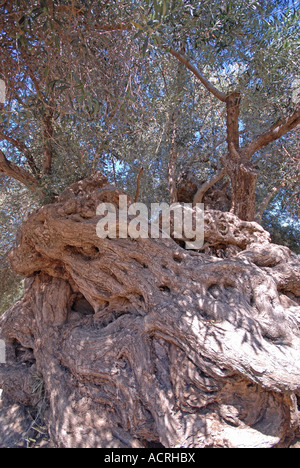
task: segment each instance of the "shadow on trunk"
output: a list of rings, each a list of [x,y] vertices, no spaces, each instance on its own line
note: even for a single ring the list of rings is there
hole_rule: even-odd
[[[263,447],[288,446],[299,431],[300,365],[299,361],[300,339],[300,297],[299,258],[287,248],[271,244],[269,234],[254,222],[242,221],[232,213],[209,210],[205,213],[205,244],[202,252],[186,251],[170,239],[98,239],[96,232],[96,207],[103,201],[116,204],[120,193],[99,173],[90,178],[74,184],[61,195],[57,202],[32,213],[21,227],[20,241],[11,252],[10,261],[15,271],[27,277],[24,296],[1,317],[1,337],[6,340],[7,363],[0,365],[0,386],[16,403],[35,406],[37,402],[32,387],[36,374],[41,376],[48,404],[47,423],[52,443],[59,447]]]

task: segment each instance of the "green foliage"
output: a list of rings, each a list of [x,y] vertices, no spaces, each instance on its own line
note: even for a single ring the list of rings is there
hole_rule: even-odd
[[[1,283],[0,292],[0,316],[13,304],[19,299],[20,299],[23,293],[24,279],[12,272],[10,268],[8,263],[4,261],[3,257],[1,257],[0,278]]]
[[[283,245],[288,247],[298,255],[300,255],[300,240],[299,233],[300,227],[298,222],[296,225],[290,224],[283,224],[279,217],[269,212],[267,212],[264,217],[263,222],[263,227],[270,232],[272,238],[272,242],[276,244]]]
[[[30,198],[27,190],[19,184],[3,176],[0,176],[1,191],[0,198],[0,288],[0,315],[8,309],[8,307],[21,297],[23,289],[24,279],[13,272],[10,267],[8,261],[8,252],[14,243],[17,230],[29,210],[34,207],[34,202]]]

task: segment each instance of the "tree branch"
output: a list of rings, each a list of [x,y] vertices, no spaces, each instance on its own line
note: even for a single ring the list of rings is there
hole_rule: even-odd
[[[211,82],[204,77],[196,67],[192,65],[190,61],[178,52],[171,47],[171,48],[167,47],[164,47],[170,54],[176,58],[190,70],[200,81],[205,87],[205,88],[222,102],[226,102],[227,97],[226,94],[217,89]]]
[[[300,106],[297,106],[296,110],[294,111],[292,115],[281,121],[273,126],[266,132],[260,135],[253,140],[249,143],[242,149],[243,159],[249,161],[253,154],[270,143],[277,140],[290,131],[297,127],[300,123]]]
[[[171,119],[172,127],[171,140],[170,157],[168,167],[168,180],[170,196],[170,204],[176,203],[178,200],[177,184],[176,179],[176,175],[178,156],[177,141],[176,143],[177,136],[178,114],[178,107],[173,111]]]
[[[42,116],[43,127],[44,151],[43,174],[51,174],[52,166],[52,162],[53,154],[51,140],[52,140],[54,131],[53,126],[53,119],[54,111],[53,100],[53,96],[50,95],[50,99],[47,101],[43,95],[40,85],[39,81],[36,77],[30,65],[28,56],[24,50],[20,49],[21,56],[25,65],[25,72],[27,72],[36,90],[38,98],[42,102],[45,107],[45,111],[43,117]]]
[[[1,173],[13,178],[28,187],[31,191],[35,191],[37,188],[38,181],[28,172],[19,166],[9,161],[6,157],[2,150],[0,150],[0,173]]]
[[[23,153],[27,161],[29,166],[32,170],[33,174],[37,176],[39,172],[35,163],[33,156],[25,144],[19,140],[16,139],[0,131],[0,139],[5,140],[9,142],[22,153]]]
[[[231,152],[231,145],[234,145],[234,147],[237,151],[239,148],[239,123],[240,105],[241,97],[239,92],[234,92],[226,98],[227,122],[227,140],[229,152]]]

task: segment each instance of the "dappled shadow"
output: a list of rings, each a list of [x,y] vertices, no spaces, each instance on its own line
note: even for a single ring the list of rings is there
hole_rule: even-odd
[[[28,407],[15,403],[5,394],[0,391],[0,413],[0,448],[24,448],[28,447],[41,448],[41,447],[46,448],[51,446],[47,430],[41,422],[41,417],[37,413],[35,408]]]
[[[55,205],[49,205],[31,216],[23,225],[21,240],[13,253],[13,264],[18,271],[33,278],[27,283],[24,296],[1,320],[2,335],[11,344],[19,365],[12,361],[10,379],[0,370],[1,383],[15,398],[32,400],[30,389],[30,373],[34,366],[39,370],[49,403],[48,424],[51,437],[59,447],[144,447],[152,443],[170,447],[242,446],[247,438],[255,446],[274,446],[291,429],[291,394],[299,391],[300,361],[299,317],[290,302],[286,303],[279,297],[278,289],[282,289],[284,278],[272,274],[260,265],[258,257],[237,254],[251,242],[262,242],[268,250],[269,235],[254,223],[243,222],[230,213],[210,212],[205,214],[206,235],[214,249],[229,244],[234,247],[231,258],[223,259],[196,252],[187,252],[170,239],[99,239],[96,234],[97,217],[92,214],[100,200],[115,203],[120,192],[101,179],[91,177],[63,194]],[[286,282],[297,293],[296,275],[288,274]],[[238,441],[237,430],[243,438]]]

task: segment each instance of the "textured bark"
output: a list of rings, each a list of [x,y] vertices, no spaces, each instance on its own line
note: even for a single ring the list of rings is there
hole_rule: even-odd
[[[266,146],[270,143],[277,140],[298,126],[300,122],[300,104],[297,104],[295,109],[293,113],[289,116],[273,125],[269,130],[262,134],[258,136],[250,142],[243,148],[244,158],[249,161],[252,156],[260,149]]]
[[[255,191],[258,173],[251,163],[233,163],[229,162],[227,166],[227,170],[231,180],[232,188],[232,204],[231,211],[242,220],[253,221],[255,217]]]
[[[257,177],[257,173],[254,169],[250,162],[250,158],[246,158],[244,152],[240,150],[239,135],[239,123],[240,105],[241,97],[239,92],[234,92],[228,96],[226,101],[227,121],[227,133],[228,153],[223,159],[224,166],[230,178],[232,187],[232,202],[231,211],[242,220],[253,221],[255,214],[255,190]]]
[[[235,92],[231,94],[226,98],[226,113],[227,117],[226,121],[227,129],[227,141],[229,149],[230,154],[230,150],[232,144],[237,152],[240,146],[239,139],[239,119],[240,109],[241,95],[239,92]]]
[[[7,344],[7,363],[0,366],[0,387],[17,402],[35,405],[31,384],[36,373],[42,376],[49,405],[48,424],[52,441],[60,447],[144,447],[154,442],[170,447],[269,447],[289,445],[299,430],[300,364],[300,297],[299,258],[286,248],[270,244],[270,235],[255,223],[240,220],[234,214],[211,210],[205,213],[205,244],[203,252],[185,251],[172,240],[160,239],[99,239],[96,234],[96,208],[101,201],[116,203],[120,192],[109,185],[104,177],[97,175],[73,185],[61,196],[56,204],[46,206],[30,215],[22,226],[19,242],[10,254],[14,270],[28,277],[24,295],[1,319],[1,333]]]
[[[176,176],[178,157],[177,137],[178,115],[178,109],[175,109],[172,114],[171,120],[171,124],[172,130],[171,137],[170,158],[168,166],[168,181],[170,197],[170,204],[176,203],[178,201],[178,197],[176,183]]]

